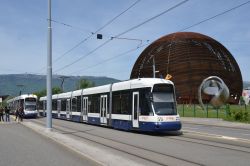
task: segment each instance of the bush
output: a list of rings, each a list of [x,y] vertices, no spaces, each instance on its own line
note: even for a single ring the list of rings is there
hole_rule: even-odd
[[[228,119],[232,119],[236,121],[248,121],[248,119],[249,113],[245,110],[241,110],[243,109],[239,110],[234,110],[226,109],[228,117],[230,118]]]
[[[242,111],[238,111],[240,112],[234,112],[233,117],[236,121],[241,121],[243,119],[243,115]]]
[[[244,111],[243,118],[244,121],[248,121],[248,119],[249,113],[246,111]]]

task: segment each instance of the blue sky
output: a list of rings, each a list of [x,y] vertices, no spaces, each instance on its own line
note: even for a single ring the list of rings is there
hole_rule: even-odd
[[[101,27],[114,17],[123,11],[137,0],[52,0],[52,19],[73,26],[73,27],[66,26],[52,22],[53,34],[53,68],[54,74],[73,75],[106,76],[124,80],[129,78],[132,67],[138,57],[145,47],[142,47],[132,52],[118,57],[104,63],[101,62],[135,48],[141,44],[139,41],[133,40],[114,39],[110,42],[94,52],[70,66],[62,70],[57,70],[86,55],[94,49],[106,41],[112,36],[119,34],[151,17],[156,15],[182,1],[183,0],[142,0],[118,18],[111,24],[106,27],[99,32],[103,34],[103,40],[97,40],[95,35],[57,61],[54,61],[82,40]],[[0,74],[23,73],[37,73],[46,74],[47,50],[47,0],[0,0],[0,55],[1,59],[0,68]],[[142,44],[150,43],[164,35],[176,32],[193,24],[215,15],[247,1],[248,0],[189,0],[188,2],[169,12],[119,37],[138,39],[142,40]],[[250,81],[250,2],[246,5],[187,30],[186,31],[198,32],[209,36],[222,43],[232,54],[238,63],[241,70],[244,81]]]

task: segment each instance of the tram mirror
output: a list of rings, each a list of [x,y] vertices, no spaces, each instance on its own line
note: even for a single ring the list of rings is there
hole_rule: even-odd
[[[202,94],[203,93],[213,98],[208,102],[215,108],[219,108],[222,105],[226,103],[229,97],[229,90],[227,86],[222,79],[216,76],[211,76],[203,80],[198,90],[198,99],[200,104],[205,111],[205,107],[203,103]]]

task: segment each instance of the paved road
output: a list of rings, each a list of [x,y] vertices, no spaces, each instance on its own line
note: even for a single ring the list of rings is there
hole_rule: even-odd
[[[105,156],[105,154],[113,154],[118,155],[141,164],[144,165],[226,165],[224,166],[233,165],[244,166],[249,165],[250,161],[249,155],[250,155],[250,140],[230,139],[213,135],[200,134],[199,132],[183,132],[183,134],[172,132],[158,135],[143,133],[131,132],[127,132],[101,127],[59,120],[53,119],[53,126],[55,130],[64,136],[67,136],[79,141],[84,142],[93,147],[98,148],[103,150],[96,158],[101,155]],[[34,123],[45,126],[45,120],[43,117],[42,119],[30,120]]]
[[[71,166],[94,165],[98,165],[90,160],[82,156],[47,138],[38,134],[30,129],[20,124],[16,123],[0,123],[0,166]]]
[[[218,135],[231,138],[236,138],[245,139],[250,141],[250,124],[246,124],[234,122],[230,122],[224,121],[220,119],[216,119],[196,118],[182,118],[183,128],[181,129],[185,132],[194,132],[205,133],[213,135]]]
[[[211,126],[196,124],[187,124],[183,123],[183,131],[186,132],[184,131],[190,132],[188,131],[195,132],[206,133],[214,135],[219,135],[227,137],[235,138],[248,139],[250,142],[250,130],[244,129],[231,128],[216,126]]]

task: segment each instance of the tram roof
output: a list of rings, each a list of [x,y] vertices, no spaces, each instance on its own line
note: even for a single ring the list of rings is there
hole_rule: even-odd
[[[11,99],[7,101],[7,103],[12,102],[16,100],[18,100],[28,98],[36,98],[37,100],[37,96],[33,94],[24,94],[19,96],[18,96]]]
[[[173,84],[173,82],[172,81],[158,78],[140,78],[136,79],[119,82],[112,84],[112,91],[116,91],[130,89],[134,89],[148,87],[153,87],[154,84],[158,84],[162,83],[169,84]],[[82,89],[74,91],[58,94],[52,96],[52,100],[53,99],[59,98],[57,99],[64,98],[71,98],[71,96],[75,96],[86,95],[95,94],[106,93],[110,91],[110,88],[111,84],[108,84],[106,85],[95,87],[84,89]],[[46,96],[40,98],[40,101],[46,100]]]

